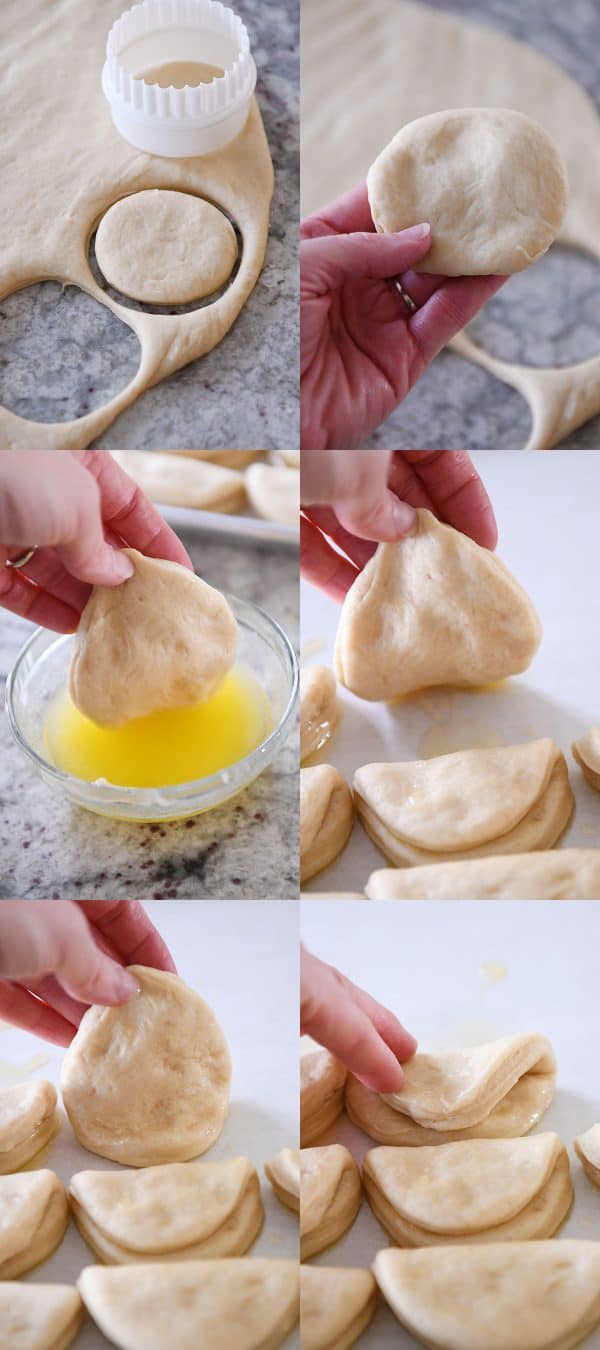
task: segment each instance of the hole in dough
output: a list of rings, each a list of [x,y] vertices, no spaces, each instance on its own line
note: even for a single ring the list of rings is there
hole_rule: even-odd
[[[140,362],[140,347],[136,334],[106,307],[74,285],[65,285],[58,281],[43,281],[11,294],[1,304],[2,323],[0,341],[0,402],[17,415],[42,423],[64,422],[81,417],[109,402],[134,378]]]
[[[445,350],[439,354],[407,397],[368,441],[366,445],[393,448],[400,444],[407,449],[441,449],[468,446],[480,449],[514,449],[527,443],[531,427],[531,414],[527,403],[520,393],[485,370],[451,351]]]
[[[579,250],[555,244],[536,266],[512,277],[505,287],[489,302],[468,327],[468,334],[479,347],[490,355],[506,362],[536,367],[560,367],[584,361],[600,352],[600,270],[597,260]]]

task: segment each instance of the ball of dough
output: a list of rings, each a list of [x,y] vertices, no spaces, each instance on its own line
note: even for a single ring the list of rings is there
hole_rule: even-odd
[[[116,202],[105,214],[98,228],[95,245],[97,262],[107,282],[128,297],[145,303],[171,305],[188,303],[211,294],[224,284],[231,275],[237,256],[237,240],[231,223],[221,211],[203,199],[182,192],[154,189],[132,194]]]
[[[380,232],[396,232],[423,222],[431,223],[432,248],[414,270],[449,275],[508,275],[525,269],[545,253],[561,227],[567,204],[567,184],[564,166],[554,143],[542,128],[522,113],[500,108],[471,108],[440,112],[416,120],[403,127],[375,160],[366,179],[373,221]]]

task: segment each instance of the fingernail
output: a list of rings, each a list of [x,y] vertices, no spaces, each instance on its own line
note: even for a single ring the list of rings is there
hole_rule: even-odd
[[[126,580],[133,576],[135,569],[130,559],[121,551],[116,548],[112,550],[113,555],[112,560],[115,575],[121,580]]]
[[[431,227],[429,223],[420,223],[412,227],[408,227],[400,232],[404,235],[402,236],[417,239],[421,239],[427,237],[431,234]]]
[[[125,969],[119,969],[115,971],[114,980],[114,990],[116,998],[121,1002],[128,1002],[141,992],[139,984],[133,975]]]
[[[417,519],[416,512],[412,506],[397,497],[392,506],[392,510],[394,526],[399,536],[404,536],[411,532],[415,526]]]

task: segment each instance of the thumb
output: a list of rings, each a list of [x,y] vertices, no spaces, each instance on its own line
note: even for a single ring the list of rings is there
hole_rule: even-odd
[[[303,241],[301,248],[302,284],[312,293],[325,293],[349,280],[393,278],[422,260],[431,246],[431,233],[429,224],[419,224],[398,233],[382,234],[367,231],[344,235],[323,236]]]
[[[52,975],[73,998],[83,1003],[120,1004],[135,995],[138,987],[134,977],[96,945],[92,928],[76,903],[72,901],[17,901],[4,901],[0,907],[0,976],[26,985]]]
[[[403,538],[411,532],[415,525],[416,515],[414,508],[402,500],[390,489],[385,488],[377,498],[355,500],[332,505],[339,523],[352,534],[364,539],[377,542],[394,542]]]

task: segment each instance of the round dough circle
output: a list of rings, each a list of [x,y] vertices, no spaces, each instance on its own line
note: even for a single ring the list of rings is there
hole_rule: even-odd
[[[231,223],[220,210],[203,199],[178,191],[155,189],[135,193],[116,202],[104,215],[97,230],[95,246],[97,262],[107,282],[125,295],[140,302],[169,305],[189,303],[211,294],[224,284],[231,275],[237,256],[237,240]]]
[[[204,1153],[220,1135],[228,1113],[231,1066],[227,1043],[210,1007],[180,979],[171,973],[135,966],[130,968],[140,987],[140,996],[119,1007],[91,1007],[86,1013],[62,1063],[61,1084],[63,1102],[76,1137],[86,1149],[117,1162],[139,1167],[190,1159]]]
[[[562,224],[567,204],[567,182],[562,160],[551,138],[531,118],[508,109],[470,108],[432,114],[405,125],[385,148],[368,171],[367,186],[373,220],[379,232],[394,232],[429,221],[432,233],[432,248],[414,270],[449,275],[507,275],[523,270],[546,252]]]

